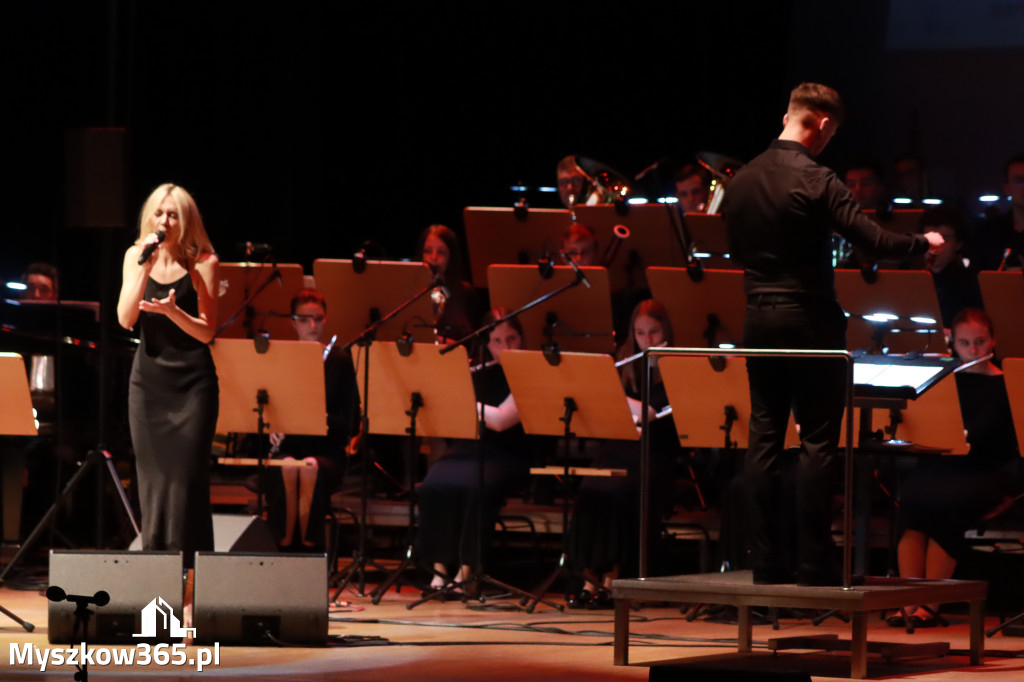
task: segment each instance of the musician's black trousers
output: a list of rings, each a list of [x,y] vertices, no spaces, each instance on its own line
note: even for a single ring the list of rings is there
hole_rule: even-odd
[[[747,358],[751,403],[749,442],[744,471],[749,489],[749,528],[754,574],[796,568],[780,565],[779,551],[781,495],[795,496],[797,516],[797,558],[800,572],[828,570],[833,567],[830,527],[832,515],[831,503],[842,469],[837,451],[844,406],[845,360],[836,359],[778,358]],[[749,296],[744,331],[744,345],[749,348],[794,349],[844,349],[846,320],[837,302],[780,294],[765,294]],[[780,460],[791,410],[800,429],[801,448],[795,480],[795,490],[783,490]]]

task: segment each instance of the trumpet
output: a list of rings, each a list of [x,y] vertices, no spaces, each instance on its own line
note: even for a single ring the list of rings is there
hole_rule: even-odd
[[[599,264],[604,267],[609,267],[614,260],[623,242],[629,238],[631,234],[629,228],[624,225],[619,224],[612,227],[612,239],[607,245],[601,259],[600,258]]]

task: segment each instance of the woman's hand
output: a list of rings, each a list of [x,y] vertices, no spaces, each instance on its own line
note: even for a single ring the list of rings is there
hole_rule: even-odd
[[[153,298],[149,301],[143,299],[139,301],[139,310],[151,313],[161,314],[169,317],[178,310],[175,297],[175,290],[171,289],[166,298],[162,299]]]

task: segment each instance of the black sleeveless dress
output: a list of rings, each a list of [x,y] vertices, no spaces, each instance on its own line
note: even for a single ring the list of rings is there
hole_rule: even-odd
[[[142,312],[139,319],[141,327],[140,344],[133,362],[128,399],[131,436],[135,453],[142,521],[143,550],[182,550],[186,567],[192,567],[194,552],[213,550],[213,534],[210,495],[210,459],[219,406],[217,376],[208,345],[188,335],[164,315]],[[189,274],[174,282],[162,285],[150,277],[145,290],[145,300],[165,298],[174,288],[178,307],[191,315],[198,315],[198,298]]]

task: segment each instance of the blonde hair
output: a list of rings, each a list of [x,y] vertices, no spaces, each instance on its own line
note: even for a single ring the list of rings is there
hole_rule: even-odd
[[[179,239],[180,254],[175,254],[186,261],[190,268],[204,254],[213,254],[214,250],[205,229],[202,218],[193,197],[182,187],[167,182],[154,189],[143,204],[139,218],[139,236],[135,244],[140,244],[154,229],[152,218],[156,211],[167,196],[171,196],[177,209],[181,235]]]

